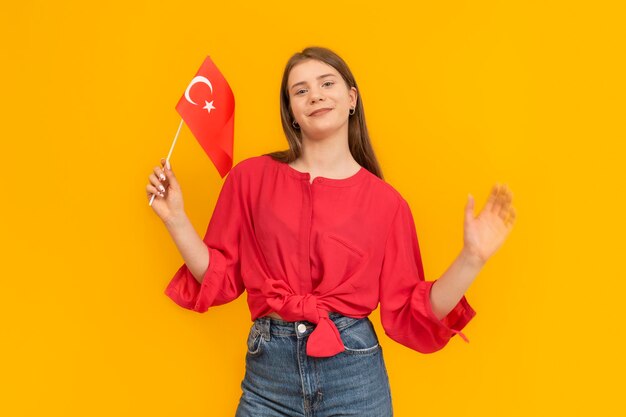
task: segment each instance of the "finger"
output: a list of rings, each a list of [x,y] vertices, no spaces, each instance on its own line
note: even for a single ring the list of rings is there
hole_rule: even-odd
[[[470,221],[475,218],[474,217],[474,210],[475,202],[474,197],[470,194],[468,194],[468,199],[466,204],[465,213],[466,221]]]
[[[162,158],[161,161],[161,165],[163,166],[164,170],[170,170],[171,172],[171,162],[168,161],[164,158]]]
[[[507,215],[508,217],[509,210],[511,203],[511,197],[510,192],[507,187],[505,183],[504,185],[500,196],[501,207],[500,205],[500,210],[499,214],[501,218],[506,219]]]
[[[162,192],[165,192],[166,190],[165,186],[163,185],[154,173],[153,173],[149,176],[150,184]]]
[[[177,181],[176,177],[174,173],[171,169],[166,168],[164,172],[166,177],[166,181],[167,183],[166,187],[169,186],[177,190],[179,189],[179,185]]]
[[[491,212],[497,215],[500,211],[502,202],[501,201],[501,188],[500,184],[496,184],[493,194],[493,200],[491,206]]]
[[[166,181],[166,177],[164,171],[161,167],[154,167],[153,172],[154,170],[155,175],[163,182]]]
[[[516,212],[514,208],[514,207],[511,206],[510,208],[508,220],[508,225],[511,226],[512,226],[515,221],[516,217]]]
[[[494,201],[495,203],[495,198],[497,194],[497,188],[498,184],[497,184],[493,186],[487,202],[484,209],[487,211],[491,211],[493,207]]]
[[[164,197],[164,192],[159,191],[157,188],[150,184],[149,183],[146,187],[147,197],[150,198],[151,198],[152,195],[156,195],[158,197]]]
[[[157,199],[161,199],[161,200],[165,198],[165,197],[159,194],[154,195],[150,194],[147,195],[148,200],[152,200],[153,198]]]
[[[510,207],[503,219],[504,225],[508,228],[512,227],[513,223],[515,222],[516,214],[516,213],[513,207]]]
[[[163,186],[166,190],[167,189],[169,184],[167,180],[167,178],[162,168],[158,167],[155,167],[154,170],[155,175],[157,176],[160,182]]]

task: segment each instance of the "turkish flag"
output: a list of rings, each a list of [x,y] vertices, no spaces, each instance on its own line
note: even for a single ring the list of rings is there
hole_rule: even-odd
[[[176,109],[195,137],[216,167],[222,178],[231,170],[233,162],[234,111],[234,96],[227,82],[208,55],[176,106]]]

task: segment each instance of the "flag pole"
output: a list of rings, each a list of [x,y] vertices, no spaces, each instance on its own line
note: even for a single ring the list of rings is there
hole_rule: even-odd
[[[175,145],[181,129],[183,124],[183,120],[182,117],[179,126],[172,144],[169,151],[168,155],[166,159],[166,165],[168,164]],[[155,197],[155,193],[154,195],[153,193],[149,203],[149,206],[151,206],[153,201]]]

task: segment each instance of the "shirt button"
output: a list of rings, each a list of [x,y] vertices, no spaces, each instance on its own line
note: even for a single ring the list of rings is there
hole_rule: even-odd
[[[301,323],[302,324],[299,324],[297,328],[300,333],[304,333],[306,330],[306,325]]]

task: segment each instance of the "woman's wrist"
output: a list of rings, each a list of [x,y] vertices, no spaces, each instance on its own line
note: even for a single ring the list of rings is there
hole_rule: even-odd
[[[167,218],[163,220],[163,222],[168,230],[170,230],[178,228],[184,225],[189,222],[189,220],[185,212],[184,211],[179,214],[170,216]]]
[[[487,260],[482,258],[476,253],[470,249],[464,246],[460,254],[460,256],[463,260],[464,263],[470,266],[477,268],[482,268]]]

